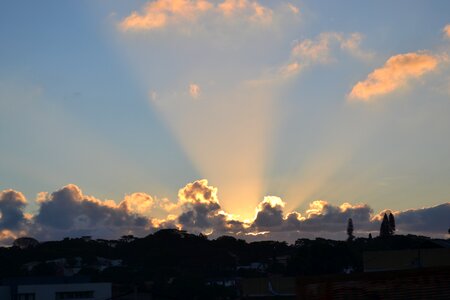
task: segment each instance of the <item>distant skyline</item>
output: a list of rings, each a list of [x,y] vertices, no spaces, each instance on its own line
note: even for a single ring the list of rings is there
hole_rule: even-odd
[[[289,239],[303,235],[344,236],[348,216],[354,219],[355,235],[378,231],[379,213],[389,208],[399,217],[399,231],[444,236],[450,226],[450,117],[450,1],[379,1],[375,3],[312,1],[215,0],[93,1],[82,0],[74,2],[18,2],[0,3],[0,140],[0,245],[23,234],[33,234],[43,239],[78,234],[114,236],[129,233],[141,234],[160,227],[174,226],[208,234],[227,233],[250,237]]]

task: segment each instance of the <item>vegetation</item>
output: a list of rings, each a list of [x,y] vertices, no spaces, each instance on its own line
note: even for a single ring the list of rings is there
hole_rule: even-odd
[[[125,236],[118,240],[95,240],[88,237],[78,238],[67,238],[61,241],[46,242],[28,247],[15,246],[7,248],[0,248],[0,278],[20,276],[54,276],[63,274],[61,268],[78,270],[78,275],[88,275],[95,281],[107,281],[116,283],[150,285],[153,293],[175,297],[202,294],[204,299],[211,299],[216,294],[232,296],[235,290],[224,286],[215,285],[214,280],[219,278],[254,277],[264,277],[270,274],[278,274],[282,276],[296,276],[341,273],[346,269],[350,268],[357,272],[362,271],[362,255],[363,251],[419,248],[431,240],[427,237],[398,235],[372,238],[352,238],[352,243],[318,238],[313,240],[307,239],[299,239],[292,245],[282,242],[275,241],[249,242],[229,236],[224,236],[211,240],[203,235],[196,235],[173,229],[164,229],[143,238],[136,238],[132,236]],[[349,219],[348,234],[353,237],[352,224]],[[121,262],[116,264],[110,262]]]

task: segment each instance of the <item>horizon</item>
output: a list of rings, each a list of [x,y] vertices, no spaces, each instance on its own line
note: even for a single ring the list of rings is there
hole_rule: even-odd
[[[0,181],[0,245],[9,245],[20,236],[32,236],[42,241],[87,235],[99,238],[116,238],[129,234],[141,236],[162,228],[178,228],[193,233],[217,236],[226,234],[248,239],[294,240],[303,237],[345,238],[348,218],[352,218],[356,236],[378,233],[383,213],[390,210],[396,218],[398,234],[415,234],[441,238],[449,238],[450,217],[450,117],[450,2],[398,1],[330,3],[323,1],[211,0],[83,1],[74,2],[2,3],[0,11],[0,65]]]

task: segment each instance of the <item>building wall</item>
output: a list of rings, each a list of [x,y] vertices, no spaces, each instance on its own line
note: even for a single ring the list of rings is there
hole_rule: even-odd
[[[107,299],[111,297],[111,292],[112,288],[111,283],[82,283],[80,284],[64,284],[42,285],[22,285],[18,286],[17,291],[18,294],[26,294],[30,293],[35,294],[35,300],[44,300],[55,299],[56,293],[67,292],[72,292],[93,291],[94,298],[79,298],[77,299],[96,300],[102,300]]]
[[[427,267],[431,267],[450,266],[450,249],[440,248],[434,249],[414,249],[406,250],[384,251],[372,251],[364,253],[364,272],[384,271],[395,270],[403,270]]]
[[[0,299],[2,300],[4,299],[9,300],[11,298],[10,293],[10,287],[8,286],[0,286]]]

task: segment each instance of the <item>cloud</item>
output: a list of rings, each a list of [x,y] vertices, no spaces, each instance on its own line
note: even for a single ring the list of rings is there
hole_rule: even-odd
[[[402,233],[419,232],[424,235],[433,235],[437,233],[446,233],[450,226],[450,203],[445,203],[436,206],[424,208],[395,212],[396,226],[401,234]]]
[[[123,207],[124,208],[129,212],[136,213],[136,214],[145,215],[149,213],[154,206],[155,205],[155,201],[152,196],[149,195],[145,193],[133,193],[133,194],[125,196],[124,200],[120,203],[119,207]]]
[[[40,207],[38,213],[34,216],[33,220],[36,227],[32,229],[35,235],[46,239],[77,235],[89,235],[107,237],[115,237],[125,234],[144,234],[149,228],[150,223],[148,219],[135,213],[134,209],[141,211],[143,202],[145,207],[151,200],[143,193],[136,193],[126,197],[118,206],[111,200],[102,201],[90,196],[84,195],[78,186],[71,184],[49,195],[46,200],[40,203]]]
[[[273,11],[270,9],[260,4],[256,1],[242,0],[226,0],[218,5],[218,9],[227,17],[232,17],[237,16],[246,17],[255,22],[268,23],[272,22],[272,17]]]
[[[444,36],[447,38],[450,38],[450,24],[447,24],[443,29]]]
[[[256,23],[271,23],[273,12],[270,8],[262,5],[255,0],[226,0],[217,4],[211,1],[205,0],[158,0],[149,2],[143,7],[142,12],[134,11],[120,22],[119,27],[125,31],[135,30],[133,31],[154,30],[160,29],[172,25],[176,25],[194,23],[201,17],[206,16],[208,12],[215,19],[222,17],[226,20],[242,19]]]
[[[27,203],[25,196],[21,193],[13,190],[5,190],[0,193],[0,231],[7,229],[12,231],[21,229],[27,221],[23,211]]]
[[[294,61],[280,68],[279,73],[282,77],[289,77],[293,76],[297,74],[301,71],[301,66],[298,62]]]
[[[265,229],[280,226],[283,222],[283,210],[285,203],[278,197],[268,196],[258,205],[257,212],[253,225],[257,228]]]
[[[287,3],[287,6],[291,12],[295,14],[299,14],[300,12],[299,8],[291,3]]]
[[[248,83],[257,86],[280,82],[291,78],[298,74],[307,67],[317,64],[326,64],[335,61],[334,51],[343,51],[348,53],[353,56],[363,60],[369,60],[373,57],[373,53],[363,50],[360,46],[363,36],[359,33],[346,34],[337,32],[323,32],[314,39],[305,39],[301,41],[297,41],[291,50],[290,56],[289,60],[280,67],[269,70],[259,79],[246,81]]]
[[[143,14],[134,11],[120,23],[120,27],[124,30],[152,30],[164,27],[170,23],[177,23],[183,21],[193,21],[199,17],[202,14],[212,8],[212,4],[207,1],[203,0],[155,0],[147,3],[144,7]]]
[[[423,52],[416,52],[396,55],[389,58],[386,62],[383,67],[377,69],[370,73],[366,79],[357,83],[352,89],[349,95],[349,98],[355,100],[368,101],[372,99],[373,97],[390,93],[406,85],[410,80],[419,78],[437,68],[439,62],[438,58],[430,54]]]
[[[109,200],[100,200],[84,194],[78,186],[70,184],[52,193],[39,193],[39,211],[32,217],[24,213],[27,202],[23,194],[12,190],[6,190],[0,193],[0,244],[11,244],[13,240],[21,236],[32,236],[40,240],[48,240],[87,235],[104,238],[117,238],[126,234],[144,236],[155,230],[165,228],[178,228],[194,233],[202,233],[216,237],[222,235],[232,235],[256,239],[277,239],[292,242],[301,237],[323,237],[337,239],[345,239],[348,218],[352,218],[356,236],[367,236],[369,232],[377,236],[384,211],[374,214],[370,205],[344,203],[340,205],[335,205],[323,200],[318,200],[311,203],[303,215],[295,211],[284,212],[286,204],[281,198],[274,196],[266,196],[256,208],[253,220],[244,220],[223,210],[219,201],[217,188],[208,184],[206,178],[189,183],[178,191],[178,203],[172,203],[166,199],[160,200],[143,192],[126,195],[120,203]],[[394,212],[396,220],[397,234],[417,234],[440,237],[444,237],[449,227],[450,202],[435,206]],[[162,219],[151,218],[153,208],[169,206],[171,213]]]
[[[346,228],[348,219],[351,217],[355,225],[355,231],[364,232],[376,229],[376,225],[373,221],[373,210],[366,204],[353,205],[348,203],[344,203],[339,206],[334,205],[322,200],[311,202],[307,211],[306,210],[307,216],[302,223],[302,232],[315,233],[313,232],[331,233],[335,233],[339,232],[344,233]]]
[[[205,178],[188,184],[183,188],[179,190],[178,196],[180,205],[182,212],[178,217],[178,221],[182,228],[193,232],[214,233],[236,233],[243,230],[244,226],[244,223],[233,218],[233,216],[224,212],[221,208],[217,195],[217,188],[208,185],[208,182]]]
[[[190,84],[189,87],[189,94],[190,94],[192,98],[197,99],[200,95],[201,90],[199,86],[200,85],[194,84]]]
[[[328,63],[333,61],[332,51],[334,46],[338,46],[342,50],[347,52],[354,56],[363,59],[369,59],[372,57],[372,53],[364,51],[361,49],[360,45],[363,38],[362,34],[358,33],[345,34],[337,32],[323,32],[314,39],[306,39],[296,43],[291,52],[292,57],[299,59],[306,63]]]

